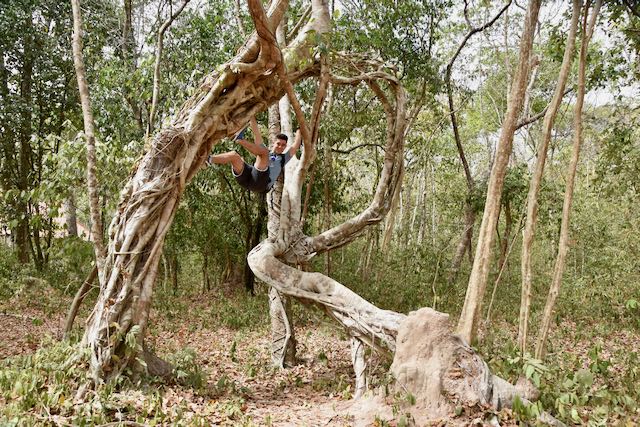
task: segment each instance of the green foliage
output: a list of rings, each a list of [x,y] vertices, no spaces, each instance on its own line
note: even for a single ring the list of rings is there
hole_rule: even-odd
[[[168,360],[174,367],[174,371],[173,373],[178,383],[197,390],[201,390],[206,383],[206,377],[200,365],[197,361],[197,356],[194,350],[189,348],[185,348],[170,356],[169,356]]]
[[[493,372],[513,382],[521,375],[531,380],[541,392],[540,401],[527,405],[519,400],[514,401],[513,411],[521,421],[532,421],[545,410],[566,423],[587,424],[591,426],[608,425],[625,420],[638,408],[640,393],[635,384],[640,373],[636,365],[638,358],[638,351],[626,351],[607,357],[603,356],[601,346],[597,344],[589,349],[586,360],[580,359],[578,354],[568,351],[554,355],[551,362],[543,365],[540,361],[526,356],[520,357],[514,344],[502,349],[503,356],[496,356],[489,361]],[[623,369],[623,374],[617,378],[611,375],[613,363]],[[505,358],[509,354],[514,355]]]
[[[54,412],[63,415],[68,414],[74,411],[73,392],[85,379],[86,366],[79,364],[66,365],[66,361],[77,353],[78,349],[66,342],[57,342],[39,350],[35,354],[14,360],[4,361],[0,366],[0,392],[3,398],[8,404],[1,409],[0,416],[6,422],[15,422],[31,411]]]

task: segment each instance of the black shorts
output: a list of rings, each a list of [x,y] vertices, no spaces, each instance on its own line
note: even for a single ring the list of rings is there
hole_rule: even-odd
[[[241,174],[236,176],[235,177],[238,183],[244,188],[250,191],[261,193],[267,191],[270,179],[269,174],[269,169],[261,171],[250,165],[245,162],[243,170]]]

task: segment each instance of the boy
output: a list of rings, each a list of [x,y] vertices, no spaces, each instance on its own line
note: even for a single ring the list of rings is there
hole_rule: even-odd
[[[278,134],[272,143],[270,152],[264,144],[255,117],[250,120],[250,125],[255,139],[253,143],[244,139],[244,130],[237,135],[235,140],[257,158],[253,165],[248,165],[236,151],[231,151],[216,155],[210,156],[208,162],[218,164],[231,164],[233,174],[240,185],[250,191],[261,193],[266,193],[272,188],[287,163],[297,152],[302,140],[300,130],[296,132],[294,144],[286,150],[288,138],[285,134]]]

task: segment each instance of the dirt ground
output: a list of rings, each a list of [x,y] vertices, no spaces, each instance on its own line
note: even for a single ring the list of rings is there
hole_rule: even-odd
[[[337,426],[396,426],[401,410],[392,397],[362,400],[357,402],[352,401],[353,373],[351,366],[349,341],[344,334],[334,329],[331,322],[320,318],[296,328],[299,365],[283,370],[273,369],[270,362],[268,325],[236,330],[187,317],[179,321],[163,319],[154,311],[147,342],[162,357],[190,349],[206,383],[199,387],[168,385],[162,387],[162,411],[168,415],[180,413],[181,421],[196,417],[210,425]],[[57,307],[23,299],[16,303],[0,305],[0,359],[32,353],[45,343],[59,339],[68,301],[60,301]],[[486,411],[466,410],[461,417],[453,415],[445,420],[436,420],[430,425],[518,425],[508,411],[501,411],[499,424],[487,422]],[[391,361],[373,355],[369,362],[374,390],[384,390],[387,371]],[[146,397],[143,390],[130,390],[120,394],[121,403],[142,409]],[[615,346],[638,342],[638,336],[621,332],[606,341]],[[206,298],[194,297],[186,303],[194,312],[207,307]],[[573,350],[586,354],[592,343],[584,341],[573,345]],[[83,321],[87,312],[80,314],[76,322]]]

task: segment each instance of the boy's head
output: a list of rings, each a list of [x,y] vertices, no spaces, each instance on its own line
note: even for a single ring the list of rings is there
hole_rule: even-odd
[[[281,154],[285,149],[287,145],[288,139],[287,135],[281,133],[276,135],[274,140],[272,144],[272,150],[274,153]]]

